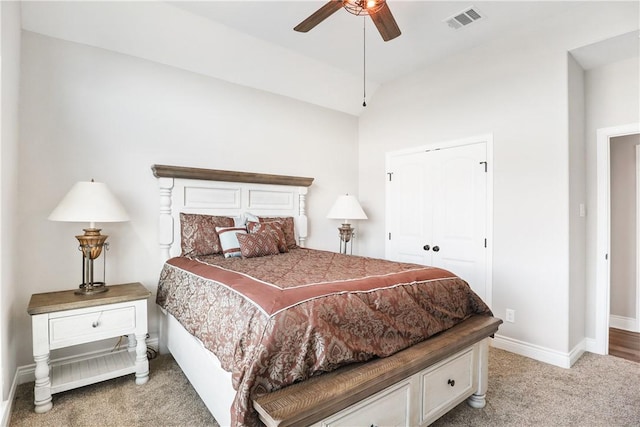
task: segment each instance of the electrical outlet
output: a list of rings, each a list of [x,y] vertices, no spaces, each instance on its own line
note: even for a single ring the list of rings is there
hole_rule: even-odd
[[[511,323],[515,323],[515,310],[511,309],[506,309],[506,321]]]

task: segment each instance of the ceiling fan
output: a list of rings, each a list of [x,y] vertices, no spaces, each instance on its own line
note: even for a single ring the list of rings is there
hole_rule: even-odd
[[[384,41],[389,41],[402,34],[385,0],[331,0],[295,27],[294,30],[300,32],[307,32],[316,26],[341,8],[345,8],[349,12],[355,15],[369,15],[377,28]]]

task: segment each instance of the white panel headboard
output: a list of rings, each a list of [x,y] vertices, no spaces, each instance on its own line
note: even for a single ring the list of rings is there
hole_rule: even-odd
[[[202,169],[160,165],[154,165],[151,170],[158,179],[160,200],[159,231],[159,239],[162,261],[180,254],[180,212],[239,217],[248,213],[260,216],[292,216],[294,220],[297,240],[299,245],[304,247],[307,236],[308,222],[306,211],[306,194],[314,178],[298,177]]]

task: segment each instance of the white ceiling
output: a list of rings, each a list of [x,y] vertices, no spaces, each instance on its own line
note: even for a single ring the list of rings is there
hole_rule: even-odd
[[[634,31],[589,45],[572,50],[571,53],[574,57],[582,66],[586,70],[594,68],[610,63],[633,57],[638,57],[640,53],[640,31]]]
[[[369,18],[354,16],[343,9],[339,10],[308,33],[299,33],[292,30],[294,26],[325,4],[325,0],[270,1],[236,1],[178,1],[170,3],[180,8],[242,32],[312,58],[362,78],[363,70],[363,23],[366,19],[366,65],[367,79],[376,84],[382,84],[417,70],[446,56],[464,51],[498,37],[508,37],[510,32],[519,31],[540,21],[573,7],[580,7],[581,2],[569,1],[479,1],[475,0],[429,1],[388,0],[389,6],[402,32],[400,37],[385,43]],[[472,5],[484,14],[485,18],[455,31],[442,21]]]
[[[22,3],[22,29],[56,38],[110,50],[145,59],[355,115],[362,113],[363,73],[363,23],[366,23],[366,93],[370,100],[379,86],[411,73],[451,55],[473,51],[474,47],[502,38],[536,32],[536,28],[544,28],[545,22],[561,16],[570,17],[580,9],[594,3],[590,1],[387,0],[402,33],[398,38],[385,43],[368,17],[357,17],[341,9],[307,33],[297,33],[292,28],[324,4],[326,0],[304,0],[164,1],[149,0],[145,1],[26,1]],[[575,56],[586,69],[608,60],[638,56],[638,32],[596,46],[575,50]],[[452,29],[443,21],[470,6],[480,11],[485,18],[458,30]],[[598,2],[603,7],[616,7],[620,2]],[[638,0],[626,1],[638,10]]]

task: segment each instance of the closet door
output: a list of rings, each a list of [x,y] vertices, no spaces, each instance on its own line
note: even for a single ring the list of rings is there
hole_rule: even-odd
[[[486,152],[484,143],[444,149],[430,152],[431,177],[433,181],[431,197],[432,214],[431,248],[433,265],[449,270],[466,280],[475,292],[484,299],[486,295],[486,250],[485,246],[486,230],[486,174],[485,170]]]
[[[466,280],[479,296],[486,297],[486,185],[486,147],[484,143],[481,143],[394,156],[388,158],[388,171],[390,179],[387,186],[387,221],[388,231],[386,253],[387,259],[431,265],[449,270]]]
[[[432,252],[424,250],[423,246],[431,240],[432,211],[428,205],[431,191],[431,182],[428,177],[429,173],[427,152],[404,154],[390,157],[387,167],[386,211],[387,231],[387,242],[385,250],[385,257],[390,260],[428,265],[432,265],[431,258]]]

